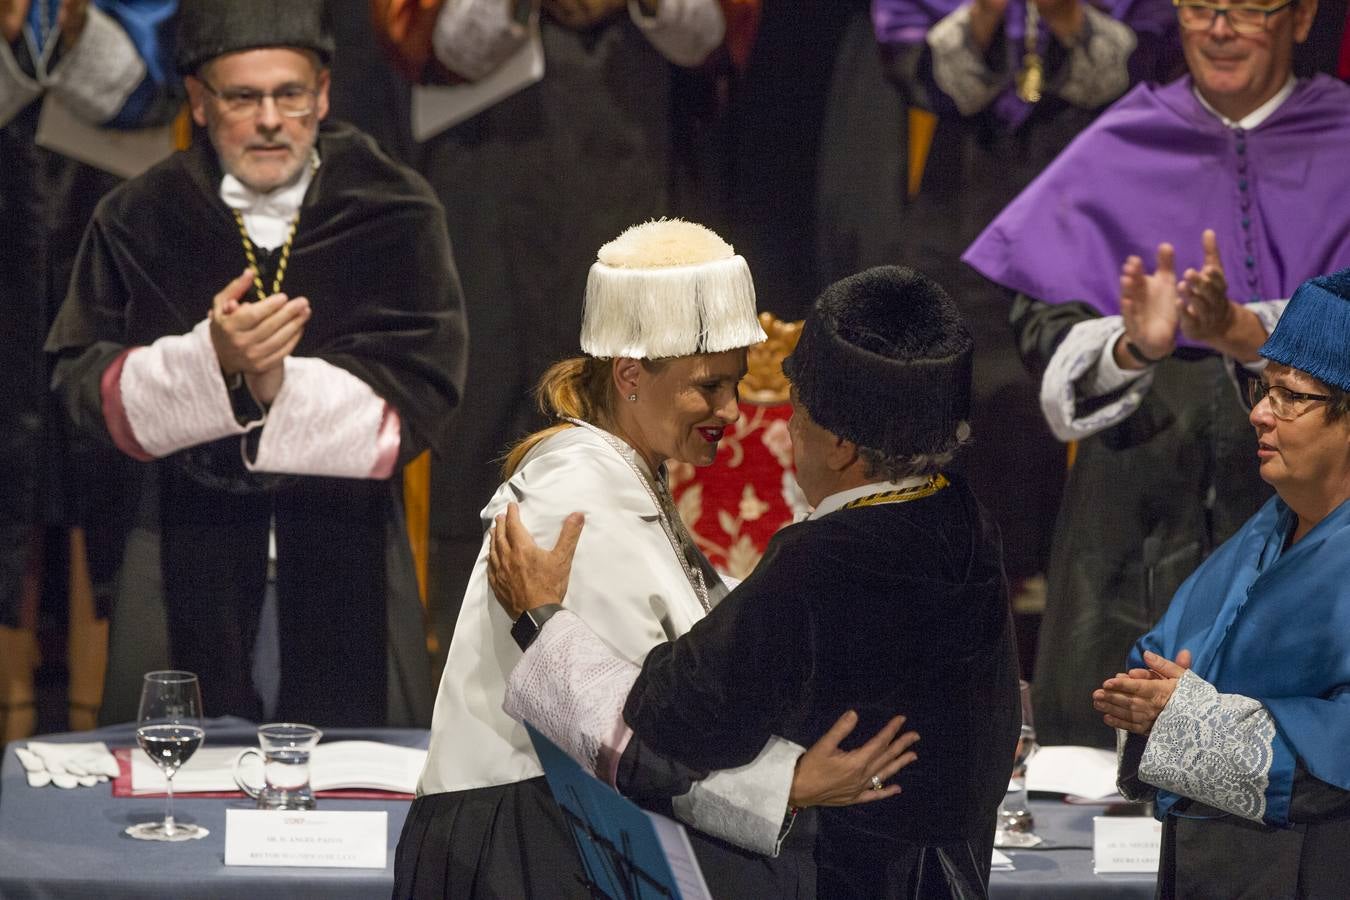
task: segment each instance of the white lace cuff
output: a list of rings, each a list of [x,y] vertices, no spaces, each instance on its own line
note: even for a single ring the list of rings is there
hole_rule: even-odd
[[[287,357],[283,384],[270,408],[253,461],[245,458],[245,466],[252,471],[358,478],[387,478],[392,473],[400,441],[399,415],[369,385],[351,373],[322,359]]]
[[[477,81],[492,73],[525,44],[529,37],[529,30],[511,17],[512,5],[502,0],[448,0],[438,16],[432,35],[433,50],[438,60],[453,72],[471,81]]]
[[[953,102],[962,115],[973,115],[988,106],[999,95],[1006,79],[986,66],[983,53],[973,40],[970,7],[968,3],[961,6],[934,25],[928,32],[927,43],[931,49],[933,77],[936,84]]]
[[[511,672],[502,709],[516,721],[528,722],[584,768],[610,785],[614,785],[618,762],[632,734],[621,714],[629,693],[641,669],[620,657],[577,616],[566,608],[552,617]]]
[[[4,126],[26,107],[40,97],[43,91],[42,86],[23,72],[14,56],[8,43],[0,40],[0,127]]]
[[[1116,341],[1125,331],[1120,316],[1108,316],[1076,323],[1069,331],[1054,353],[1042,378],[1040,393],[1041,409],[1052,431],[1062,442],[1083,439],[1123,420],[1136,411],[1152,382],[1152,369],[1134,371],[1122,369],[1115,363],[1112,350]],[[1084,416],[1078,416],[1078,402],[1117,391],[1126,388],[1120,397]]]
[[[1137,44],[1137,38],[1129,26],[1085,3],[1081,6],[1085,14],[1084,31],[1069,51],[1062,79],[1053,89],[1063,99],[1081,108],[1092,109],[1103,106],[1121,96],[1129,87],[1128,61]]]
[[[181,449],[243,432],[247,429],[236,421],[216,354],[209,333],[209,321],[204,319],[187,334],[162,337],[147,347],[137,348],[126,356],[117,387],[127,423],[139,446],[152,457],[162,457]]]
[[[679,66],[692,67],[700,65],[723,41],[725,34],[725,21],[719,5],[715,0],[660,0],[654,17],[644,15],[637,0],[627,0],[630,18],[644,34],[649,42],[669,61]]]
[[[1285,299],[1277,299],[1251,302],[1242,305],[1256,315],[1267,335],[1273,332],[1289,301],[1286,297]],[[1242,363],[1247,369],[1253,372],[1263,371],[1268,360],[1262,357],[1257,360],[1249,363]]]
[[[1222,694],[1193,672],[1187,671],[1153,726],[1139,768],[1140,778],[1149,784],[1253,821],[1262,821],[1266,808],[1266,791],[1274,755],[1275,723],[1269,711],[1257,700],[1236,694]]]
[[[689,792],[672,800],[674,812],[685,823],[750,851],[769,856],[777,856],[784,832],[782,828],[797,760],[806,750],[801,746],[773,735],[753,762],[739,768],[718,771],[693,784]]]
[[[89,4],[86,24],[75,44],[62,58],[49,80],[49,87],[76,116],[90,123],[100,124],[114,118],[147,74],[146,67],[134,44],[119,24],[95,5]]]

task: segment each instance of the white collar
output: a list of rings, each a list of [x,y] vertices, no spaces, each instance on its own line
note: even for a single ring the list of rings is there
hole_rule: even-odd
[[[313,150],[310,164],[305,165],[296,180],[291,184],[266,193],[255,191],[230,174],[223,175],[220,187],[220,197],[226,205],[242,214],[250,238],[258,246],[271,250],[283,243],[292,221],[299,210],[320,162],[317,150]]]
[[[808,515],[807,520],[817,519],[836,511],[852,501],[872,494],[921,486],[929,480],[929,476],[922,475],[909,477],[896,481],[878,481],[844,490],[828,496]]]
[[[1298,80],[1291,74],[1282,89],[1269,100],[1240,120],[1234,121],[1219,113],[1200,93],[1192,81],[1192,90],[1194,95],[1204,108],[1230,129],[1240,128],[1249,131],[1259,126],[1275,112],[1291,95]]]

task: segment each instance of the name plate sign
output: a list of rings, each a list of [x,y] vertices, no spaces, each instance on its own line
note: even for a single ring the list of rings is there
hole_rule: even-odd
[[[226,822],[225,865],[354,868],[385,868],[387,857],[387,811],[307,811],[228,809]]]
[[[1093,820],[1094,825],[1093,846],[1094,872],[1098,874],[1111,873],[1156,873],[1159,865],[1162,831],[1162,824],[1151,817],[1134,816],[1120,817],[1095,816]]]

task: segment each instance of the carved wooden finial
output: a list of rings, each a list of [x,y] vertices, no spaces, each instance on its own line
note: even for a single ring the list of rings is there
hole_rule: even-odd
[[[789,383],[782,369],[782,362],[794,349],[800,336],[803,325],[802,321],[784,322],[768,312],[761,312],[758,317],[767,339],[748,348],[748,372],[746,378],[741,382],[739,392],[741,400],[745,402],[767,405],[787,402],[789,394]]]

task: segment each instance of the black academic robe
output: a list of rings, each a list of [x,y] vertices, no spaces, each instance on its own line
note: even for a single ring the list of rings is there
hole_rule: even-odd
[[[267,576],[269,523],[276,529],[281,660],[280,717],[328,726],[427,721],[430,710],[430,682],[411,556],[402,527],[400,481],[250,474],[241,467],[239,438],[225,438],[142,464],[125,460],[103,486],[125,509],[119,604],[129,592],[162,594],[169,635],[169,663],[200,673],[207,714],[257,716],[261,711],[249,680],[249,661]],[[323,359],[368,383],[402,417],[400,464],[430,446],[442,452],[450,443],[450,415],[458,403],[464,376],[465,330],[460,293],[440,205],[421,177],[388,159],[369,138],[347,125],[324,124],[317,143],[322,162],[304,199],[282,290],[309,298],[313,315],[293,355]],[[117,189],[101,203],[83,243],[66,300],[49,337],[46,349],[58,357],[54,384],[78,430],[110,444],[99,391],[102,372],[127,348],[191,330],[209,309],[212,296],[241,271],[246,260],[234,216],[218,197],[221,168],[204,133],[191,147]],[[105,719],[133,718],[138,671],[117,667],[148,639],[140,633],[120,635],[115,613]]]
[[[860,723],[846,746],[861,743],[896,713],[907,715],[906,728],[919,731],[918,760],[896,777],[904,791],[894,798],[859,806],[818,810],[816,856],[819,896],[908,898],[985,896],[996,810],[1005,793],[1020,725],[1016,657],[997,532],[962,479],[924,500],[840,510],[777,533],[756,571],[684,637],[651,650],[623,711],[642,746],[700,772],[750,763],[773,733],[809,747],[847,708],[859,711]]]
[[[1182,348],[1157,366],[1153,383],[1138,410],[1122,421],[1079,442],[1055,525],[1047,582],[1048,602],[1041,626],[1040,645],[1052,650],[1038,655],[1032,683],[1038,734],[1043,743],[1112,747],[1116,738],[1089,701],[1104,677],[1119,670],[1136,638],[1158,622],[1180,585],[1217,546],[1234,534],[1271,494],[1254,465],[1255,437],[1222,359],[1210,350]],[[1020,295],[1012,301],[1010,321],[1021,359],[1038,380],[1071,326],[1101,315],[1086,303],[1048,304]],[[1114,400],[1114,394],[1093,402]]]

